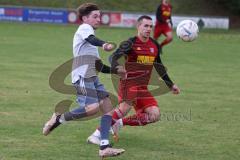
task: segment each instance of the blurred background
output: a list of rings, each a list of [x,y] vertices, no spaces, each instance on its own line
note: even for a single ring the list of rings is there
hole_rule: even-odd
[[[156,8],[160,1],[161,0],[50,0],[52,1],[46,0],[0,0],[0,5],[10,5],[23,6],[40,7],[63,8],[77,8],[81,3],[88,2],[93,2],[99,5],[103,10],[108,11],[128,11],[132,13],[136,12],[139,13],[155,13]],[[180,15],[203,16],[222,16],[230,18],[229,25],[230,28],[235,28],[240,26],[240,0],[210,0],[212,1],[206,0],[171,0],[173,8],[173,15]]]

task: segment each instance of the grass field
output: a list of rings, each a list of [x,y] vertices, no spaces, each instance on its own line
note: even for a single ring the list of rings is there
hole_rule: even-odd
[[[239,81],[240,77],[239,51],[240,31],[202,31],[196,42],[188,43],[182,42],[175,37],[174,41],[164,49],[163,59],[173,80],[178,84],[182,91],[179,96],[168,94],[157,97],[162,113],[165,117],[160,122],[143,127],[126,127],[122,130],[120,140],[115,146],[122,147],[127,150],[125,154],[114,159],[125,160],[213,160],[238,160],[240,156],[240,140],[239,136],[240,130],[240,97]],[[46,138],[42,134],[42,126],[54,110],[54,105],[64,99],[75,99],[74,95],[64,95],[56,92],[49,87],[48,79],[53,70],[68,60],[72,57],[72,38],[77,26],[62,26],[37,24],[0,23],[0,75],[1,79],[0,86],[0,160],[92,160],[97,159],[98,147],[91,145],[86,145],[86,138],[97,127],[98,119],[88,121],[74,122],[59,128]],[[98,37],[118,43],[129,36],[136,34],[134,29],[116,29],[102,28],[97,31]],[[102,80],[109,89],[109,76],[101,75]],[[102,58],[107,61],[107,53],[102,53]],[[71,82],[67,78],[67,83]]]

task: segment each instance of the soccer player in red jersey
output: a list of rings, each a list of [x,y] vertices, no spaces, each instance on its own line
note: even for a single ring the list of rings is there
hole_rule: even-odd
[[[138,32],[137,36],[133,37],[126,41],[122,42],[117,50],[113,53],[112,58],[112,67],[118,69],[122,67],[126,69],[126,74],[121,77],[119,85],[118,93],[119,103],[119,107],[114,110],[113,117],[113,130],[115,135],[118,136],[118,132],[121,126],[127,125],[132,126],[143,126],[158,121],[160,117],[160,112],[157,101],[155,99],[148,89],[149,80],[150,80],[153,67],[155,68],[159,75],[164,81],[171,91],[175,94],[179,94],[180,90],[177,85],[172,82],[167,73],[165,68],[162,63],[160,56],[160,52],[161,48],[157,41],[151,38],[150,35],[153,27],[153,23],[151,17],[147,16],[141,16],[138,20],[137,28]],[[88,143],[99,144],[100,140],[100,133],[98,128],[88,139]],[[135,114],[127,117],[125,117],[133,106],[135,110]],[[125,61],[124,66],[119,64],[118,60],[125,55]]]
[[[172,22],[171,17],[172,7],[169,1],[170,0],[162,0],[161,4],[158,7],[156,13],[156,22],[154,30],[154,39],[157,40],[161,35],[162,33],[166,38],[161,42],[160,46],[163,47],[165,45],[166,45],[171,42],[173,38],[172,29]]]

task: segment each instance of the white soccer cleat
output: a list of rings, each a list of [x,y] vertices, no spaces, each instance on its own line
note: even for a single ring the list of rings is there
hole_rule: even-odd
[[[90,144],[100,145],[101,137],[100,132],[97,128],[95,131],[95,132],[92,133],[87,139],[87,143]],[[112,133],[113,136],[114,138],[114,132],[112,128],[112,126],[109,131],[111,135]]]
[[[105,148],[104,150],[99,150],[99,155],[101,158],[110,157],[118,156],[125,152],[125,150],[123,149],[119,149],[113,148],[107,147],[109,148]]]
[[[92,135],[87,138],[87,143],[91,144],[100,145],[101,138],[92,134]]]
[[[46,123],[45,124],[43,128],[43,135],[47,136],[49,133],[61,124],[59,121],[61,115],[59,114],[54,113],[48,122]]]

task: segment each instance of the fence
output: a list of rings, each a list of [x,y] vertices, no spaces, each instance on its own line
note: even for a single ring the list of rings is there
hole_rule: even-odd
[[[4,6],[0,6],[0,21],[6,21],[29,22],[46,23],[65,24],[78,24],[80,23],[77,17],[76,11],[71,9],[63,9],[41,8],[32,8],[24,7]],[[114,27],[131,27],[135,26],[136,21],[138,17],[144,13],[133,13],[121,12],[103,11],[101,16],[101,20],[102,24],[107,26]],[[172,16],[173,23],[173,27],[176,27],[179,22],[186,19],[190,19],[194,21],[204,28],[212,28],[229,29],[229,17],[209,17],[203,16],[205,17],[197,16],[176,16]],[[153,18],[154,23],[156,19],[154,14],[146,14]]]

